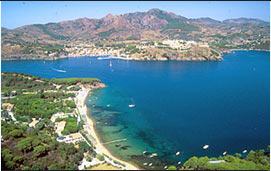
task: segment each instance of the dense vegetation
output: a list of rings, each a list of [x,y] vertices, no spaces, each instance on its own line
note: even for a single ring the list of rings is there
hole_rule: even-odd
[[[1,144],[2,146],[1,154],[2,164],[2,169],[30,170],[59,170],[77,170],[78,164],[82,160],[83,156],[84,149],[82,148],[76,149],[73,144],[69,144],[61,143],[57,142],[55,137],[51,134],[53,127],[48,125],[42,130],[30,128],[26,125],[16,125],[11,121],[7,122],[3,121],[1,123],[1,132],[3,140]]]
[[[163,32],[166,30],[171,29],[181,29],[181,31],[200,31],[198,27],[192,24],[188,24],[182,21],[177,20],[173,20],[171,21],[166,25],[167,26],[160,31]]]
[[[2,119],[1,123],[2,147],[1,155],[2,163],[2,169],[31,170],[77,170],[79,163],[83,158],[83,153],[87,152],[93,156],[96,155],[93,149],[87,143],[83,142],[79,143],[79,149],[75,148],[73,144],[60,143],[56,141],[57,135],[54,130],[54,123],[50,121],[50,117],[57,112],[74,113],[76,106],[73,100],[70,100],[69,97],[74,97],[75,93],[68,93],[64,91],[68,88],[66,84],[74,84],[78,82],[87,83],[91,84],[96,81],[100,81],[97,79],[88,78],[80,79],[76,78],[64,79],[59,79],[49,80],[27,74],[4,72],[1,74],[2,98],[3,96],[2,103],[10,103],[15,106],[12,110],[17,121],[13,121],[6,110],[6,107],[1,109],[1,115]],[[57,119],[56,121],[64,120],[67,122],[63,131],[61,132],[65,135],[72,133],[78,132],[80,127],[82,130],[82,123],[77,124],[77,118],[65,118],[63,119]],[[40,119],[34,128],[28,125],[32,120],[32,118]],[[78,90],[79,86],[74,86],[71,88]],[[62,86],[57,88],[56,86]]]
[[[50,36],[55,39],[59,39],[62,40],[68,38],[68,37],[60,35],[58,35],[50,31],[47,26],[48,26],[49,23],[45,25],[39,24],[38,24],[33,25],[39,28],[46,34]],[[61,27],[60,24],[59,26]],[[52,23],[51,25],[53,25]],[[59,29],[58,27],[57,29]]]
[[[270,147],[269,145],[267,150],[256,150],[258,151],[251,150],[248,155],[244,158],[242,155],[237,153],[235,156],[230,155],[222,156],[224,157],[221,156],[217,158],[199,157],[193,157],[188,160],[184,163],[184,165],[186,169],[200,170],[269,170],[270,168]],[[226,162],[216,163],[209,163],[209,161],[215,161],[218,160],[223,160]]]
[[[56,122],[64,121],[62,120],[66,121],[66,124],[64,130],[62,132],[63,135],[67,135],[69,134],[78,132],[77,119],[78,118],[74,118],[70,117],[71,118],[58,118],[57,117]]]
[[[79,83],[79,82],[84,84],[85,83],[91,83],[89,84],[96,82],[100,82],[100,80],[96,78],[67,78],[57,79],[53,78],[51,81],[54,83],[59,84],[71,85],[75,85],[75,84]]]

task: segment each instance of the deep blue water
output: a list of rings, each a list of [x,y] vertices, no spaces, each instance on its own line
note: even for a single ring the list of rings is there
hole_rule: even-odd
[[[220,62],[210,61],[206,62],[178,61],[132,61],[112,60],[113,66],[109,68],[109,60],[98,60],[92,57],[68,58],[55,61],[30,60],[24,61],[2,61],[2,71],[22,72],[40,76],[46,78],[85,77],[97,77],[109,87],[100,90],[94,91],[87,101],[88,106],[97,105],[91,111],[90,115],[97,121],[97,130],[101,135],[102,141],[107,141],[124,138],[129,140],[121,143],[121,146],[128,145],[127,149],[121,149],[112,145],[108,145],[112,152],[129,160],[130,155],[141,154],[145,150],[158,153],[160,157],[169,159],[173,161],[182,161],[192,156],[202,156],[217,157],[226,151],[230,154],[240,153],[244,150],[259,149],[266,148],[269,143],[270,135],[270,53],[257,51],[236,51],[236,53],[231,53],[224,56],[224,60]],[[135,102],[136,108],[129,108],[128,105],[132,103],[132,98]],[[201,148],[206,143],[210,146],[206,151]],[[67,70],[66,73],[57,72],[53,69]],[[181,155],[177,157],[175,155],[176,151],[181,151]],[[110,103],[110,107],[105,106]]]

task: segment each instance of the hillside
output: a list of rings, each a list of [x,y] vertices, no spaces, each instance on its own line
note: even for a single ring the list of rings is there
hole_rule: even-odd
[[[168,39],[189,40],[201,42],[205,42],[222,52],[229,49],[243,48],[248,49],[256,49],[269,50],[270,39],[269,32],[270,23],[257,19],[240,18],[238,19],[229,19],[222,22],[205,17],[206,18],[191,19],[169,12],[163,11],[159,9],[152,9],[146,12],[141,12],[129,13],[121,15],[115,15],[109,14],[102,18],[98,19],[81,18],[76,20],[64,21],[56,23],[38,24],[27,25],[11,30],[2,27],[2,59],[9,59],[19,57],[16,59],[33,58],[49,58],[51,53],[55,58],[69,56],[69,52],[64,48],[67,46],[75,47],[75,45],[82,44],[96,46],[91,43],[109,42],[136,41],[150,40],[151,41],[160,41]]]

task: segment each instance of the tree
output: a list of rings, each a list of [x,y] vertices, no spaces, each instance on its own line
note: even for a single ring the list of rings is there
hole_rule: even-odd
[[[20,169],[22,170],[30,170],[32,169],[28,166],[24,166],[24,167]]]
[[[59,143],[55,140],[52,140],[52,141],[49,145],[50,150],[55,150],[57,148],[58,144]]]
[[[38,162],[34,164],[31,169],[34,170],[46,170],[46,166],[39,162]]]
[[[32,137],[29,137],[25,138],[19,141],[17,145],[17,146],[19,150],[24,152],[29,151],[32,149],[32,144],[33,138]]]
[[[5,162],[10,161],[11,161],[13,157],[14,156],[10,153],[5,152],[7,153],[3,154],[4,161],[7,161]]]
[[[33,153],[33,157],[35,158],[40,156],[41,155],[45,154],[47,150],[46,149],[44,146],[40,145],[36,147],[35,146]]]
[[[173,166],[169,166],[168,169],[169,170],[177,170],[176,166],[172,165]]]
[[[35,147],[39,145],[40,145],[41,141],[38,139],[34,139],[32,142],[33,147]]]
[[[24,161],[24,156],[15,156],[13,159],[14,162],[17,163],[22,164]]]
[[[5,166],[9,169],[14,169],[16,164],[14,163],[16,162],[11,161],[7,161],[5,164]]]
[[[62,169],[58,167],[57,163],[53,162],[53,164],[52,162],[48,168],[50,170],[60,170]]]
[[[96,157],[98,160],[103,161],[104,161],[104,156],[99,154],[97,154]]]
[[[239,153],[235,153],[235,155],[237,158],[241,158],[242,155]]]
[[[9,136],[17,138],[21,137],[23,135],[23,131],[18,129],[16,129],[8,133]]]

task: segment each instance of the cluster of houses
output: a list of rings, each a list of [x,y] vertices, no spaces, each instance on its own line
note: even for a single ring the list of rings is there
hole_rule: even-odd
[[[61,132],[64,130],[66,123],[66,121],[55,122],[57,118],[61,118],[74,117],[76,116],[74,113],[67,113],[59,112],[55,114],[50,118],[51,122],[55,123],[55,132],[61,137],[57,138],[57,141],[61,142],[77,144],[79,142],[84,141],[84,139],[80,132],[77,133],[74,133],[66,136],[62,136]],[[77,120],[78,122],[80,121],[80,117],[78,116],[77,115]]]

